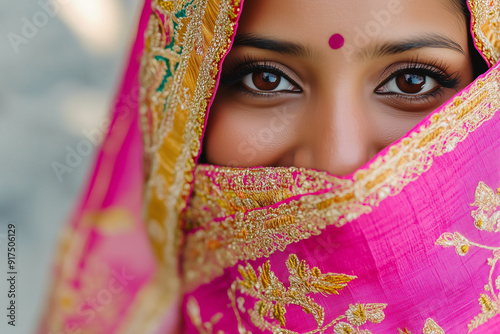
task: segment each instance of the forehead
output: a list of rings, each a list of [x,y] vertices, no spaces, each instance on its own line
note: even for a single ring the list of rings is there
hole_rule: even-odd
[[[316,48],[323,43],[326,52],[328,48],[328,41],[332,34],[341,34],[346,40],[346,44],[356,47],[364,40],[372,42],[382,42],[395,40],[410,36],[430,34],[438,32],[446,36],[461,38],[456,42],[466,42],[467,34],[464,16],[458,7],[452,5],[457,0],[312,0],[246,0],[239,24],[238,33],[243,34],[251,33],[301,43]]]

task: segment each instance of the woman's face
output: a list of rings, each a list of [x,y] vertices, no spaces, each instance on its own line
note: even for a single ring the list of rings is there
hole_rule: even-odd
[[[473,80],[473,69],[469,57],[466,20],[463,14],[448,0],[366,0],[346,1],[336,0],[246,0],[240,21],[235,42],[223,65],[221,80],[210,114],[204,148],[207,162],[218,165],[247,167],[264,166],[294,166],[324,170],[336,175],[348,175],[365,163],[382,149],[398,139],[411,129],[421,120]]]

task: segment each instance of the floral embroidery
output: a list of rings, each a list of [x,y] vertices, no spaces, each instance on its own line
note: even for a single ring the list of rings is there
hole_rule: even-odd
[[[484,182],[480,182],[476,190],[475,201],[472,205],[478,207],[478,209],[471,212],[475,222],[475,226],[480,230],[483,230],[489,232],[500,232],[500,189],[497,189],[497,192],[487,186]]]
[[[456,253],[461,256],[466,256],[472,246],[492,251],[492,257],[487,259],[487,264],[491,267],[488,282],[485,286],[485,294],[480,294],[479,301],[481,308],[481,312],[469,323],[468,327],[470,332],[500,313],[500,280],[500,276],[493,280],[494,274],[497,264],[500,259],[500,246],[495,247],[484,245],[470,241],[458,232],[452,233],[447,232],[442,234],[436,242],[436,244],[446,247],[455,247]],[[485,184],[484,182],[480,182],[476,188],[475,201],[471,206],[475,206],[479,208],[471,212],[474,219],[474,225],[480,230],[490,232],[500,232],[500,188],[496,192]]]
[[[430,319],[427,319],[423,330],[423,334],[445,334],[444,330],[432,319],[428,318]],[[401,334],[410,334],[412,333],[406,328],[402,330],[398,328],[398,333]]]
[[[357,276],[333,273],[322,273],[318,267],[311,268],[304,260],[299,260],[295,254],[291,254],[286,262],[286,266],[290,274],[289,279],[289,287],[285,286],[271,269],[269,260],[255,270],[250,264],[238,267],[241,277],[235,280],[228,291],[228,295],[237,320],[238,334],[252,334],[246,329],[241,316],[247,313],[250,321],[262,331],[269,331],[275,334],[300,334],[294,331],[286,329],[286,319],[287,307],[291,305],[300,306],[303,312],[314,317],[317,324],[317,328],[302,334],[328,333],[333,334],[373,334],[370,330],[360,328],[370,322],[374,324],[381,323],[385,318],[384,310],[388,304],[376,303],[363,303],[350,304],[348,309],[344,313],[325,325],[324,321],[326,316],[324,308],[308,295],[314,294],[331,295],[337,295]],[[222,330],[215,331],[216,326],[222,317],[222,313],[215,313],[208,322],[202,320],[199,304],[194,297],[190,296],[187,302],[187,311],[192,323],[201,334],[225,334]],[[445,334],[444,330],[430,317],[425,323],[422,334]],[[242,296],[237,297],[238,292],[257,301],[248,310],[245,306],[246,299]],[[398,329],[398,334],[411,334],[409,329]]]
[[[251,260],[270,255],[279,250],[284,250],[288,245],[320,234],[328,225],[341,226],[369,213],[388,197],[398,195],[407,184],[417,179],[432,166],[434,158],[451,151],[472,132],[494,116],[500,107],[500,102],[498,98],[500,65],[496,66],[483,77],[476,80],[469,89],[461,93],[426,120],[419,128],[388,148],[385,154],[380,155],[364,169],[359,170],[350,178],[336,182],[332,175],[329,180],[320,174],[298,170],[286,171],[267,167],[248,169],[211,166],[199,166],[195,174],[196,184],[188,212],[202,225],[192,225],[197,228],[187,235],[184,262],[184,281],[189,292],[221,275],[224,269],[235,265],[238,261]],[[278,175],[281,180],[291,180],[283,190],[283,182],[278,182],[277,197],[273,191],[265,192],[264,188],[248,176],[260,174]],[[302,177],[296,174],[304,174],[312,186],[309,194],[307,186],[302,186],[299,193],[294,188],[294,182]],[[241,191],[230,193],[233,186],[242,187]],[[272,179],[267,179],[269,187],[276,182]],[[290,198],[282,200],[287,191]],[[251,187],[256,183],[255,190]],[[230,185],[225,189],[224,184]]]
[[[465,256],[468,252],[470,248],[471,243],[463,236],[460,233],[457,232],[453,233],[443,233],[438,240],[436,244],[446,247],[451,247],[451,246],[455,247],[457,254],[461,256]]]
[[[234,311],[239,322],[240,333],[247,333],[241,322],[241,313],[248,313],[253,324],[262,330],[268,330],[274,333],[283,333],[292,334],[296,332],[285,329],[287,307],[291,305],[300,306],[305,313],[313,316],[317,324],[317,328],[308,334],[323,332],[327,329],[333,327],[333,333],[371,333],[359,328],[368,322],[379,323],[385,319],[384,309],[386,304],[352,304],[345,313],[324,326],[325,310],[309,294],[336,295],[357,277],[343,274],[331,273],[322,273],[318,267],[310,268],[304,259],[300,261],[294,253],[288,257],[286,265],[290,274],[288,288],[279,280],[271,269],[269,259],[256,271],[249,263],[244,267],[240,265],[238,269],[241,275],[241,279],[237,279],[232,285],[228,293],[232,303]],[[257,300],[253,307],[246,311],[243,297],[236,299],[236,291]]]
[[[427,319],[423,330],[423,334],[445,334],[444,330],[433,320],[431,319]]]

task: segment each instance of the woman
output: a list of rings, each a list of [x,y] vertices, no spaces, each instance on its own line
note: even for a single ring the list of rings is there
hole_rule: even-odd
[[[65,235],[50,305],[41,333],[238,333],[262,332],[285,333],[493,333],[500,324],[500,271],[496,265],[500,257],[499,224],[500,217],[499,118],[498,27],[500,4],[496,1],[470,0],[472,43],[468,46],[466,18],[458,1],[358,1],[359,7],[343,2],[266,1],[248,0],[196,1],[160,1],[146,4],[131,61],[109,135],[104,144],[86,199]],[[475,62],[475,46],[487,62],[488,71],[475,79],[474,71],[481,72],[481,62]],[[205,163],[197,166],[208,110],[212,109],[203,148]],[[140,121],[135,102],[140,89]],[[246,168],[217,167],[235,164]]]
[[[206,157],[211,164],[249,167],[256,166],[295,166],[327,171],[335,175],[346,175],[360,167],[382,149],[403,136],[423,118],[468,85],[473,80],[473,66],[467,38],[468,18],[456,5],[457,1],[358,1],[352,4],[340,4],[335,1],[308,4],[305,11],[303,3],[295,1],[254,1],[245,5],[234,44],[224,63],[220,86],[210,114],[206,143]],[[338,49],[332,49],[327,40],[337,38],[346,42]],[[279,122],[274,120],[283,113]],[[329,15],[317,15],[323,11]]]

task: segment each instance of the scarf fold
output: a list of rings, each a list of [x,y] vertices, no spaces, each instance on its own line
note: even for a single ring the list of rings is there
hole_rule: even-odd
[[[64,231],[56,259],[55,278],[40,333],[168,333],[179,331],[190,333],[424,333],[487,332],[500,325],[500,269],[496,266],[500,255],[500,113],[500,70],[497,64],[500,54],[500,0],[469,0],[472,33],[476,47],[491,69],[350,176],[338,178],[327,173],[299,168],[232,168],[197,164],[207,115],[218,85],[220,68],[234,38],[243,0],[147,0],[138,27],[138,34],[114,111],[110,130],[100,152],[85,197]]]

